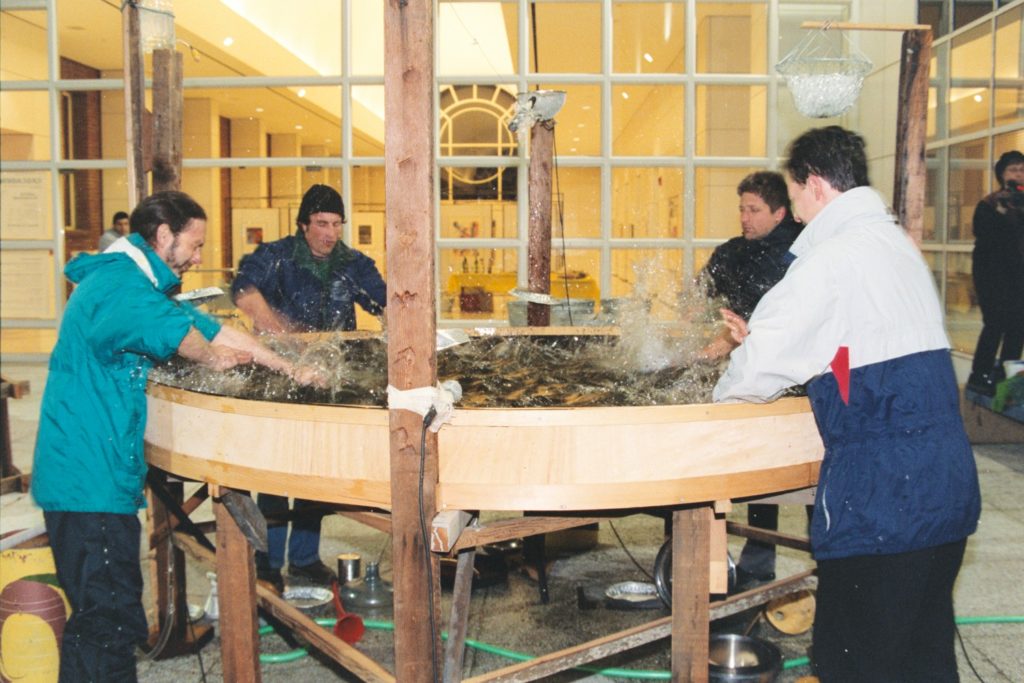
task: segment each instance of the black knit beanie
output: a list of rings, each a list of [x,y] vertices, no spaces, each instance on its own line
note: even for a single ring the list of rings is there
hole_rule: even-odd
[[[306,192],[301,202],[296,220],[298,226],[308,225],[312,214],[322,212],[339,214],[344,222],[345,216],[343,201],[339,193],[331,187],[321,184],[317,184],[310,187]]]

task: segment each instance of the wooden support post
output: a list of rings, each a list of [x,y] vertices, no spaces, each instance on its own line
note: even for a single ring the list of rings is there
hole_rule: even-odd
[[[447,645],[445,651],[444,674],[443,683],[459,683],[462,679],[462,673],[474,568],[475,547],[459,552],[454,583],[451,609],[449,621]]]
[[[551,222],[552,168],[554,141],[554,120],[536,122],[531,129],[529,177],[528,284],[528,290],[533,293],[550,294],[551,254]],[[550,322],[550,305],[528,302],[527,307],[527,323],[531,326],[548,326]]]
[[[258,627],[256,604],[254,550],[217,494],[213,501],[217,529],[216,538],[216,561],[219,610],[221,630],[222,667],[225,681],[245,681],[256,683],[260,682]]]
[[[431,0],[389,0],[385,5],[385,189],[388,295],[387,310],[389,384],[403,391],[437,385],[435,340],[436,328],[434,222],[434,121],[432,110],[434,93],[433,4]],[[436,485],[438,478],[437,434],[426,432],[424,453],[420,452],[423,418],[411,410],[390,410],[390,480],[391,484],[395,643],[395,678],[403,682],[432,681],[441,676],[439,560],[429,552],[429,540],[421,533],[421,514],[428,524],[436,512]],[[433,581],[428,580],[428,568],[432,570]]]
[[[919,245],[922,241],[926,183],[925,149],[927,129],[928,82],[929,77],[932,30],[928,29],[907,30],[903,35],[900,66],[895,159],[895,182],[893,203],[901,224]]]
[[[207,624],[189,626],[186,581],[186,565],[184,553],[171,545],[169,532],[177,525],[177,519],[159,497],[147,486],[146,492],[148,503],[146,519],[147,533],[150,539],[149,557],[151,595],[153,609],[156,619],[151,625],[149,644],[156,645],[165,629],[171,629],[166,641],[156,659],[165,659],[198,652],[211,640],[214,634],[213,627]],[[169,481],[165,474],[152,470],[165,490],[180,504],[183,499],[183,484],[179,481]]]
[[[141,51],[139,9],[134,1],[122,3],[125,122],[127,161],[127,176],[128,198],[126,209],[129,213],[146,195],[147,187],[144,166],[143,143],[143,112],[145,108],[145,89],[143,59]]]
[[[672,582],[672,680],[694,683],[707,683],[709,674],[709,594],[710,536],[713,511],[709,504],[673,511]]]
[[[153,191],[180,190],[181,180],[183,133],[183,71],[182,54],[173,49],[159,49],[153,51],[153,84],[152,95],[154,115],[153,124],[154,149],[153,168]]]

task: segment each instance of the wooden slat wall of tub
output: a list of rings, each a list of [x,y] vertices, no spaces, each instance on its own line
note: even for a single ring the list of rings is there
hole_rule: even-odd
[[[639,507],[720,500],[805,487],[815,483],[823,448],[807,400],[793,398],[762,405],[745,404],[565,409],[471,410],[457,411],[451,426],[440,431],[440,487],[438,498],[441,509],[572,510]]]
[[[147,460],[161,469],[200,481],[275,494],[372,507],[390,507],[390,484],[388,414],[384,409],[272,403],[206,395],[151,384],[148,393]]]
[[[457,409],[454,420],[440,431],[440,480],[437,505],[442,509],[533,510],[579,510],[642,507],[720,500],[799,488],[815,484],[823,448],[806,400],[793,398],[762,405],[743,404],[605,408],[523,409]],[[156,466],[179,475],[216,484],[339,503],[391,508],[387,413],[384,409],[271,403],[205,395],[159,386],[150,386],[147,457]]]

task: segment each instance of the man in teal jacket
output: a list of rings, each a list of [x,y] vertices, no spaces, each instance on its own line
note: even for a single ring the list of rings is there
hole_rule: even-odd
[[[58,339],[52,354],[42,403],[33,469],[32,494],[42,508],[60,582],[73,609],[61,645],[60,681],[136,681],[134,647],[149,636],[143,607],[138,510],[144,505],[143,488],[146,471],[143,449],[146,414],[145,386],[150,367],[176,353],[217,371],[252,361],[292,375],[299,382],[315,381],[309,370],[297,369],[242,331],[220,325],[216,320],[168,296],[188,268],[199,263],[206,230],[205,212],[193,199],[177,191],[152,195],[137,206],[130,219],[132,234],[117,241],[103,254],[78,256],[64,269],[68,279],[77,284],[64,312]]]

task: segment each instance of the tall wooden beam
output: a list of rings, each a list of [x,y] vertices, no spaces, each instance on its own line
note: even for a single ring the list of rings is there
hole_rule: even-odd
[[[554,120],[537,121],[531,128],[529,179],[528,283],[528,290],[533,293],[550,294],[552,166],[554,142]],[[527,307],[527,321],[529,326],[548,326],[550,322],[550,305],[528,302]]]
[[[182,54],[173,49],[158,49],[153,51],[153,77],[152,98],[154,115],[153,122],[154,151],[153,162],[153,191],[180,190],[181,182],[183,131],[183,69]]]
[[[127,0],[122,6],[125,121],[128,199],[126,209],[129,213],[145,196],[147,187],[144,166],[143,143],[143,112],[145,108],[145,88],[142,51],[141,50],[139,10],[134,0]]]
[[[256,603],[254,550],[221,500],[218,491],[213,500],[216,525],[216,563],[221,633],[222,667],[225,681],[243,681],[257,683],[261,681]]]
[[[160,651],[155,656],[158,660],[196,653],[204,647],[215,634],[209,624],[190,624],[186,596],[186,565],[184,553],[173,547],[169,540],[171,532],[180,521],[176,515],[152,489],[154,483],[163,489],[180,511],[184,509],[183,497],[184,485],[178,480],[172,480],[164,473],[155,469],[151,471],[152,481],[146,488],[147,503],[146,527],[150,542],[149,559],[151,590],[151,602],[156,619],[151,624],[150,645],[155,646],[162,639],[166,639]]]
[[[893,204],[902,225],[919,245],[922,241],[926,184],[927,180],[925,154],[927,118],[928,86],[932,32],[929,28],[908,30],[903,34],[900,65]]]
[[[434,10],[432,0],[388,0],[385,5],[385,189],[388,297],[387,314],[388,342],[388,383],[401,390],[434,386],[437,382],[435,341],[436,325],[434,238],[434,177],[433,60]],[[432,681],[440,678],[440,610],[439,563],[421,534],[422,519],[429,523],[436,511],[435,489],[438,478],[437,436],[427,431],[423,453],[420,447],[424,419],[412,411],[390,410],[390,467],[395,605],[395,678],[401,681]],[[433,570],[433,582],[428,579],[425,563]]]
[[[709,621],[710,543],[711,525],[714,515],[710,504],[673,511],[672,560],[672,680],[694,683],[707,683],[709,674]]]

